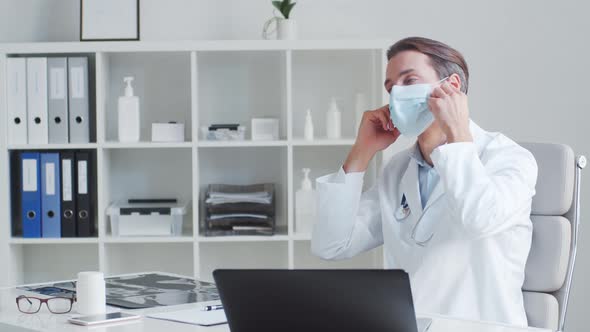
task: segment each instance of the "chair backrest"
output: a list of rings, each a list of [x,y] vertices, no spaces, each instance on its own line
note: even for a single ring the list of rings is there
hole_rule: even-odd
[[[525,309],[530,326],[545,328],[557,331],[563,331],[576,254],[580,203],[580,182],[581,170],[585,165],[585,158],[581,156],[576,158],[572,149],[567,145],[543,143],[521,143],[521,145],[532,153],[537,161],[538,171],[536,194],[533,198],[531,217],[533,225],[533,235],[532,244],[526,267],[523,289]]]

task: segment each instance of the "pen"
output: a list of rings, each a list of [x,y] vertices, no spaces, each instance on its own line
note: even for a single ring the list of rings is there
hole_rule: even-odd
[[[206,311],[218,310],[223,309],[223,306],[221,305],[208,305],[206,306],[201,310]]]

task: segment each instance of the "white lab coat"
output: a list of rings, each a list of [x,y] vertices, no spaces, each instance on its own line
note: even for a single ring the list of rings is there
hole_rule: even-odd
[[[492,321],[523,326],[527,325],[521,289],[523,284],[525,267],[531,244],[532,226],[530,215],[537,177],[537,165],[531,153],[500,133],[488,133],[471,121],[470,126],[474,142],[446,144],[433,150],[431,157],[440,178],[423,211],[420,200],[417,163],[409,158],[409,149],[393,156],[372,188],[362,194],[363,172],[345,174],[343,170],[317,179],[318,203],[318,218],[314,226],[311,248],[314,254],[326,259],[340,259],[347,258],[384,244],[385,267],[403,269],[409,274],[416,312],[441,314],[467,319]],[[399,222],[395,215],[405,194],[410,210],[409,216]],[[432,237],[424,246],[411,239],[412,230],[423,213],[422,219],[415,231],[415,237],[419,242]]]

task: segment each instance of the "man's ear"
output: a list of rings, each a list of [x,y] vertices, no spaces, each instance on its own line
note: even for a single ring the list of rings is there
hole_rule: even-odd
[[[448,81],[449,83],[459,90],[461,90],[462,83],[459,75],[455,73],[454,73],[449,76]]]

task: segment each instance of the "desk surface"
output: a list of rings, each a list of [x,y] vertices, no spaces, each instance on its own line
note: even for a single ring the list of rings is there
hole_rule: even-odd
[[[0,323],[21,327],[37,331],[84,332],[91,330],[97,330],[97,327],[93,328],[78,326],[67,323],[68,318],[75,315],[75,306],[71,314],[61,315],[55,315],[48,312],[45,305],[38,314],[23,314],[18,311],[15,300],[17,296],[25,292],[12,288],[0,289]],[[142,317],[140,320],[117,324],[101,325],[98,329],[102,332],[156,332],[164,331],[187,332],[230,332],[227,324],[210,327],[204,327]],[[422,317],[429,317],[433,319],[429,332],[470,332],[474,331],[483,332],[521,332],[525,331],[536,332],[550,332],[549,330],[530,328],[518,328],[502,325],[453,319],[436,315],[418,315]],[[142,314],[166,311],[171,311],[201,306],[202,304],[189,304],[175,307],[163,307],[145,310],[139,310],[133,311]]]

